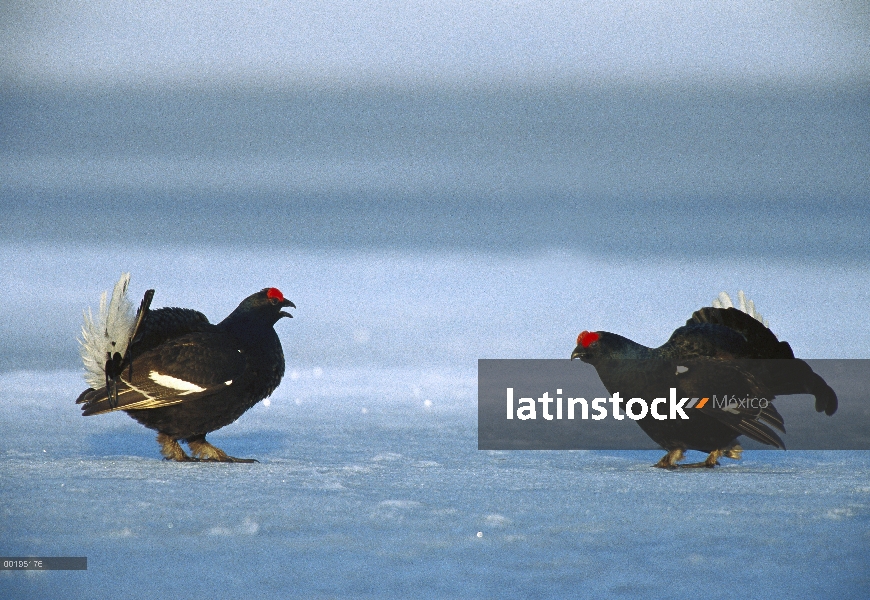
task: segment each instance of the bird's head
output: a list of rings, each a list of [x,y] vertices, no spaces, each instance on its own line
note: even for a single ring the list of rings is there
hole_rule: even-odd
[[[581,361],[593,364],[600,360],[607,359],[636,358],[644,358],[647,349],[619,335],[603,331],[594,332],[582,331],[577,338],[577,344],[571,355],[571,359],[579,358]]]
[[[272,287],[266,288],[246,298],[233,313],[265,320],[271,325],[284,317],[292,318],[291,314],[280,309],[287,307],[296,308],[294,303],[284,297],[281,291],[276,288]]]
[[[586,363],[592,360],[599,354],[601,337],[601,332],[592,332],[584,330],[578,335],[575,348],[571,355],[571,360],[578,358]]]

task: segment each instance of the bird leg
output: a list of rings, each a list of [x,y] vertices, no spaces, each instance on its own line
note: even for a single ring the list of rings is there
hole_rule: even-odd
[[[157,441],[161,446],[161,453],[165,458],[167,460],[172,460],[182,462],[194,460],[187,455],[177,441],[166,434],[158,432]]]
[[[718,459],[723,455],[724,451],[721,449],[714,449],[703,462],[700,462],[681,465],[684,468],[713,468],[719,464]]]
[[[686,468],[694,468],[698,467],[713,468],[719,464],[718,459],[724,456],[738,461],[741,458],[743,449],[739,444],[734,444],[734,445],[726,448],[713,450],[703,462],[681,465]]]
[[[668,451],[668,453],[653,466],[658,468],[673,469],[679,467],[676,463],[683,459],[684,455],[684,449],[677,447],[679,448],[674,448]]]
[[[736,460],[740,460],[742,457],[743,448],[739,444],[735,444],[732,446],[724,450],[724,456]]]
[[[191,452],[196,459],[205,461],[222,462],[252,463],[259,462],[254,459],[245,459],[228,456],[225,452],[209,443],[205,439],[205,435],[199,435],[186,439],[187,443],[190,448]]]

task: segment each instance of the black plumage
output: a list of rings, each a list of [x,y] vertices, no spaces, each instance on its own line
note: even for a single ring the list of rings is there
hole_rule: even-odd
[[[675,387],[679,397],[699,398],[724,389],[737,398],[763,398],[770,401],[776,396],[792,394],[813,394],[817,411],[832,415],[837,409],[837,394],[805,362],[795,357],[789,343],[779,340],[767,326],[749,314],[734,308],[707,307],[696,311],[683,327],[676,329],[666,343],[657,348],[648,348],[629,339],[609,332],[581,332],[571,357],[593,365],[609,393],[619,392],[625,399],[637,397],[649,400]],[[700,410],[687,411],[689,419],[655,419],[651,413],[637,421],[646,434],[669,452],[655,466],[672,469],[688,449],[710,453],[704,462],[686,466],[716,466],[720,457],[739,458],[742,450],[735,440],[741,435],[784,449],[785,445],[775,430],[785,433],[784,421],[772,404],[758,402],[753,406],[735,403],[726,410],[707,402]]]
[[[250,459],[236,459],[205,441],[206,434],[232,423],[251,407],[271,394],[283,377],[285,364],[282,347],[273,326],[280,318],[293,316],[280,309],[295,306],[275,288],[266,288],[246,298],[231,314],[218,324],[211,324],[203,314],[195,310],[178,308],[149,309],[144,302],[130,335],[132,340],[123,357],[107,356],[106,386],[98,389],[90,388],[77,398],[85,417],[121,409],[145,426],[157,431],[162,454],[168,459],[182,461],[191,459],[177,442],[186,441],[195,459],[231,462],[254,462]]]

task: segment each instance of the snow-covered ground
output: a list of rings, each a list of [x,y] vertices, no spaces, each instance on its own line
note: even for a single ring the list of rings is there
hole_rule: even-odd
[[[860,358],[870,355],[866,322],[870,277],[866,268],[787,263],[609,262],[564,252],[529,255],[259,252],[237,249],[81,248],[33,245],[0,247],[5,272],[0,294],[5,369],[0,376],[0,555],[87,556],[88,571],[0,572],[0,598],[167,596],[345,598],[525,598],[530,597],[867,598],[870,589],[870,452],[751,451],[715,470],[664,472],[650,467],[661,452],[494,452],[477,450],[476,365],[477,358],[566,358],[580,329],[609,329],[655,346],[718,291],[745,289],[774,328],[804,358]],[[132,295],[156,287],[155,304],[197,307],[215,321],[226,315],[242,297],[267,285],[279,286],[297,305],[294,319],[277,324],[288,360],[287,376],[273,396],[209,439],[232,455],[260,459],[254,465],[178,464],[161,461],[153,433],[119,413],[83,419],[73,401],[85,385],[74,361],[81,310],[112,285],[122,270],[133,271]]]
[[[0,503],[0,555],[87,556],[88,571],[0,571],[0,593],[4,598],[185,596],[189,597],[410,598],[646,597],[749,598],[866,598],[870,585],[870,452],[755,451],[716,470],[665,472],[649,467],[661,452],[483,452],[476,450],[475,373],[419,369],[331,369],[295,371],[266,406],[258,405],[233,425],[209,437],[232,455],[259,458],[255,465],[179,464],[161,461],[153,434],[121,413],[83,419],[71,401],[82,382],[75,372],[17,372],[0,375]]]

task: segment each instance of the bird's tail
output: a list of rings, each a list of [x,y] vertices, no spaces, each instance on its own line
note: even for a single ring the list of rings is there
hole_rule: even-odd
[[[115,285],[110,301],[106,291],[101,296],[98,321],[95,321],[90,308],[85,312],[80,343],[80,352],[85,369],[85,378],[88,385],[95,389],[110,385],[130,361],[130,347],[142,321],[149,308],[154,291],[148,289],[137,313],[132,312],[133,305],[127,295],[130,278],[130,273],[123,273]]]
[[[747,300],[744,293],[741,289],[738,293],[738,302],[739,306],[735,307],[728,293],[724,291],[719,294],[717,299],[713,299],[712,306],[715,308],[725,309],[734,307],[754,318],[765,326],[769,328],[769,324],[756,309],[753,300]]]
[[[116,353],[123,357],[126,352],[136,320],[132,311],[133,305],[126,294],[130,279],[130,273],[123,273],[115,286],[110,301],[106,291],[101,295],[98,319],[95,321],[90,309],[85,312],[80,343],[80,352],[85,369],[85,377],[87,384],[93,388],[98,389],[106,383],[106,364]]]

